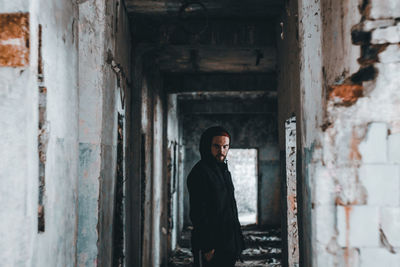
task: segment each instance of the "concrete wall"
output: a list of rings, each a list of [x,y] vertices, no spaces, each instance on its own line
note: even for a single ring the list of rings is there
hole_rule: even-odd
[[[111,266],[112,260],[113,230],[112,230],[114,214],[117,138],[117,113],[123,114],[126,107],[124,98],[129,90],[130,72],[130,44],[129,26],[124,5],[121,1],[89,1],[79,4],[79,51],[80,55],[79,66],[79,80],[80,84],[79,99],[80,103],[79,124],[79,146],[80,150],[79,187],[79,211],[78,266]]]
[[[257,148],[258,150],[259,198],[258,223],[261,225],[276,226],[280,225],[280,188],[279,165],[279,152],[277,136],[277,131],[276,114],[182,114],[183,135],[183,139],[185,150],[185,160],[184,164],[185,170],[184,180],[185,190],[185,223],[190,223],[189,212],[188,194],[186,184],[186,179],[191,169],[200,158],[200,154],[198,149],[201,135],[203,131],[209,127],[217,125],[221,125],[229,131],[232,137],[232,148]]]
[[[15,1],[11,3],[2,1],[0,15],[2,30],[0,43],[1,108],[3,112],[1,122],[4,145],[2,157],[1,177],[2,203],[11,203],[1,210],[2,237],[0,258],[3,265],[12,266],[111,266],[112,235],[117,131],[116,122],[117,112],[123,113],[120,87],[126,91],[130,72],[130,36],[125,9],[121,1],[98,1],[80,3],[61,1]],[[44,213],[44,220],[38,225],[38,213]]]
[[[165,185],[164,158],[164,122],[166,113],[165,106],[165,99],[160,91],[162,88],[162,80],[160,75],[156,72],[153,77],[151,77],[150,89],[153,90],[153,103],[152,107],[154,112],[153,119],[153,153],[152,188],[152,225],[151,232],[152,230],[151,261],[151,266],[164,266],[167,262],[166,248],[167,236],[166,218],[167,210],[166,212],[167,202],[165,196],[167,189]]]
[[[71,266],[75,264],[77,222],[77,183],[78,161],[78,75],[77,70],[78,58],[76,25],[77,17],[77,6],[72,2],[64,2],[56,4],[51,1],[2,1],[0,11],[2,29],[0,35],[0,83],[1,137],[3,141],[1,150],[0,185],[2,207],[0,211],[1,219],[1,230],[0,259],[3,266],[53,266],[62,265]],[[44,212],[44,231],[38,233],[39,165],[42,164],[45,185],[42,201]],[[38,148],[39,119],[42,123],[42,146]],[[39,118],[39,104],[45,110]],[[42,24],[42,34],[39,38],[39,24]],[[42,88],[42,97],[39,101],[39,86]],[[39,80],[39,69],[42,74]]]
[[[298,8],[298,18],[299,28],[298,32],[300,49],[299,55],[300,67],[300,81],[299,86],[301,106],[301,112],[297,118],[300,129],[298,139],[300,143],[298,154],[301,158],[298,162],[297,175],[298,173],[298,189],[299,193],[298,204],[300,208],[299,213],[300,253],[301,254],[300,263],[306,266],[311,266],[313,257],[312,244],[313,231],[312,218],[312,209],[313,201],[311,193],[312,193],[313,174],[308,165],[311,161],[311,155],[316,146],[318,135],[316,129],[322,126],[323,113],[322,109],[324,96],[324,91],[322,90],[322,81],[323,75],[321,53],[322,55],[321,42],[322,27],[320,1],[307,1],[300,0]]]
[[[400,100],[398,92],[399,84],[398,72],[400,51],[398,44],[400,40],[396,28],[395,18],[399,17],[400,8],[398,1],[378,1],[372,0],[359,5],[358,1],[346,1],[340,4],[329,0],[321,6],[324,25],[322,49],[325,74],[324,86],[327,90],[326,114],[323,131],[320,131],[322,148],[313,152],[313,161],[310,165],[314,177],[313,187],[314,209],[313,222],[315,233],[313,237],[314,266],[334,266],[339,265],[356,266],[397,265],[400,259],[398,239],[400,228],[398,224],[400,169],[398,154],[395,150],[400,130],[400,124],[398,104]]]
[[[282,18],[286,27],[280,51],[279,108],[279,127],[281,150],[283,143],[283,123],[291,112],[298,118],[298,185],[299,199],[300,263],[305,266],[375,266],[379,264],[395,266],[399,259],[397,239],[399,228],[395,222],[399,212],[399,168],[396,153],[392,147],[396,143],[399,130],[398,106],[399,96],[396,92],[399,85],[398,81],[399,41],[394,18],[399,17],[397,1],[344,1],[299,1],[297,8],[294,3],[287,3],[286,13]],[[297,47],[299,53],[285,54],[289,47]],[[288,73],[295,79],[293,84],[283,77]]]
[[[300,54],[298,16],[298,5],[297,1],[287,1],[285,5],[285,12],[281,16],[276,26],[277,30],[278,68],[278,124],[279,147],[281,159],[286,159],[285,145],[286,141],[285,134],[285,122],[293,116],[296,117],[297,149],[297,163],[299,163],[301,152],[301,128],[302,122],[299,118],[301,117],[300,84],[300,62],[299,60]],[[282,247],[282,260],[283,266],[287,266],[288,255],[288,243],[294,240],[288,240],[287,226],[287,195],[286,172],[285,161],[281,160],[281,201],[282,205],[281,214],[282,222],[281,226],[283,246]],[[298,216],[301,212],[301,208],[299,204],[302,196],[299,189],[299,173],[296,171],[297,181],[297,194]],[[301,236],[302,232],[301,225],[302,221],[298,218],[298,224],[300,240],[300,244],[302,244]]]
[[[180,162],[181,151],[183,147],[181,142],[181,138],[179,130],[179,125],[178,98],[178,94],[170,94],[168,97],[167,131],[167,143],[166,160],[167,158],[166,167],[167,167],[166,174],[168,189],[168,196],[169,201],[168,210],[168,252],[175,250],[177,244],[180,238],[180,234],[183,226],[183,221],[181,220],[183,213],[180,202],[182,199],[184,186],[183,183],[184,179],[182,178],[180,170],[183,168],[181,160]]]
[[[280,77],[278,81],[279,109],[279,131],[281,152],[284,146],[284,122],[293,114],[297,119],[297,166],[298,216],[300,247],[300,264],[309,266],[317,264],[317,255],[319,255],[321,246],[315,242],[315,235],[318,230],[317,224],[333,212],[325,207],[318,208],[314,193],[318,185],[314,165],[316,160],[314,155],[320,156],[321,146],[321,134],[330,124],[326,119],[327,96],[329,92],[329,84],[327,80],[332,80],[332,70],[336,71],[335,81],[340,81],[340,76],[356,70],[355,56],[359,50],[352,45],[350,29],[353,22],[358,20],[356,1],[346,1],[342,3],[333,3],[333,1],[326,1],[322,3],[318,1],[298,1],[298,3],[286,3],[286,10],[281,19],[283,23],[283,34],[278,42],[279,54]],[[320,217],[316,217],[316,209],[320,212]],[[283,225],[283,234],[286,235],[285,230],[286,225]],[[284,254],[288,253],[284,245]],[[286,78],[290,73],[290,81]],[[324,165],[324,160],[319,163]],[[321,224],[322,230],[325,225]],[[284,256],[284,261],[288,258]]]
[[[165,162],[167,147],[167,99],[163,92],[163,79],[152,58],[148,53],[152,49],[136,47],[133,59],[134,65],[132,101],[133,113],[137,115],[132,117],[132,138],[129,144],[129,150],[131,154],[128,165],[130,166],[128,187],[130,207],[126,210],[129,212],[128,226],[131,230],[130,239],[131,246],[128,250],[129,264],[136,266],[158,266],[167,264],[168,244],[168,194],[166,176],[167,169]]]

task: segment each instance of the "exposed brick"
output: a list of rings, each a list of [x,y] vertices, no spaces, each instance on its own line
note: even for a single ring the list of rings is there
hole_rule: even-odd
[[[389,251],[383,248],[363,248],[361,249],[360,250],[360,254],[361,262],[360,266],[365,267],[375,267],[379,266],[392,267],[399,266],[400,259],[400,255],[399,253],[395,254],[390,253]]]
[[[11,13],[9,14],[0,14],[0,66],[12,67],[16,67],[27,66],[29,63],[29,13]]]
[[[389,162],[396,163],[400,163],[400,133],[396,133],[398,134],[392,134],[388,136],[388,148]],[[399,54],[400,56],[400,52],[399,50]]]
[[[396,0],[371,0],[370,3],[370,8],[369,17],[373,19],[392,18],[400,17],[400,1]]]
[[[370,206],[337,206],[337,219],[338,241],[339,245],[343,247],[379,247],[379,212],[378,207]]]
[[[395,26],[389,26],[391,27],[377,29],[372,32],[371,39],[371,43],[374,44],[379,44],[390,43],[395,44],[400,42],[400,23],[399,23]]]
[[[330,88],[329,98],[335,100],[336,103],[341,103],[345,105],[350,105],[356,102],[358,98],[362,97],[363,93],[363,88],[361,85],[355,84],[343,84],[339,85],[335,85]]]
[[[363,165],[359,170],[359,175],[360,181],[367,191],[367,205],[385,205],[394,206],[399,205],[400,197],[400,192],[399,194],[400,186],[400,167],[393,165]]]
[[[381,227],[387,239],[391,245],[396,247],[400,247],[400,208],[398,207],[386,207],[381,210],[381,217],[380,219]]]
[[[387,125],[384,123],[378,123],[376,122],[369,125],[367,134],[364,140],[360,143],[359,148],[362,158],[362,162],[367,163],[383,163],[387,162]]]

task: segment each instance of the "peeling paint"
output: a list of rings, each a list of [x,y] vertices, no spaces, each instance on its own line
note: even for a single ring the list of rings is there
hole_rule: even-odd
[[[7,67],[21,67],[29,65],[29,13],[9,13],[7,14],[0,14],[0,66]]]
[[[363,96],[363,90],[364,90],[362,85],[354,84],[342,84],[340,85],[335,85],[331,86],[331,90],[329,94],[329,98],[335,101],[336,104],[350,105],[354,104],[358,99],[359,98]]]

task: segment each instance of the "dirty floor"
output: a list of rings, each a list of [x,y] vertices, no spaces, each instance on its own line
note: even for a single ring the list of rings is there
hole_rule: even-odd
[[[281,248],[282,244],[280,236],[280,229],[259,229],[253,225],[243,227],[243,232],[247,249],[243,251],[242,257],[245,262],[237,262],[235,266],[238,267],[256,267],[260,266],[267,267],[281,267]],[[182,238],[179,244],[180,244],[174,252],[169,261],[169,267],[188,267],[192,266],[192,255],[190,247],[190,229],[185,229],[182,234]]]

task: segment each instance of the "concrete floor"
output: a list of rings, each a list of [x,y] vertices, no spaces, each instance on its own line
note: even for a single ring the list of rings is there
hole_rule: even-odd
[[[280,229],[258,229],[255,225],[250,225],[243,227],[243,231],[246,247],[242,254],[243,262],[237,262],[235,266],[238,267],[245,267],[249,266],[256,267],[260,266],[275,267],[281,267],[281,246],[282,246]],[[193,259],[192,258],[192,254],[190,246],[190,229],[185,229],[182,234],[179,244],[180,244],[169,259],[169,267],[188,267],[192,266]]]

